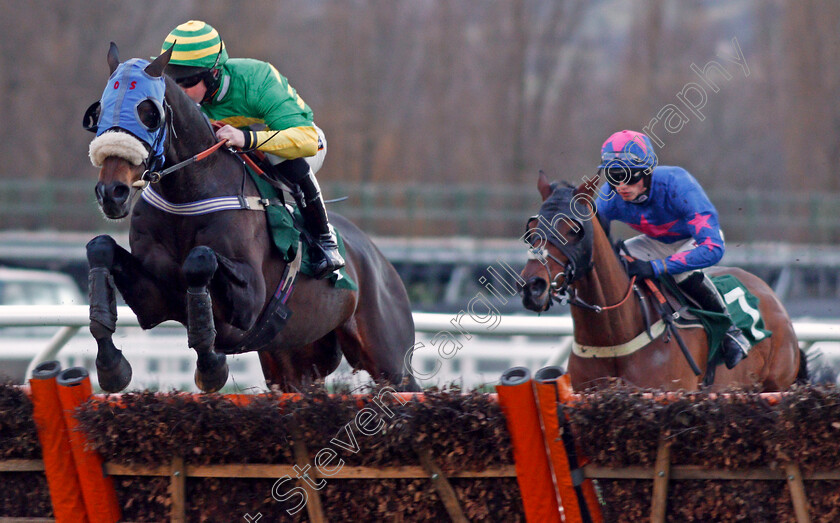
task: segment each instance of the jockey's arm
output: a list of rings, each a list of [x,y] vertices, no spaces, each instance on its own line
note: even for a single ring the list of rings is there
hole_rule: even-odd
[[[318,134],[316,129],[312,124],[284,129],[279,131],[273,130],[264,130],[258,131],[244,130],[244,149],[255,148],[265,153],[272,154],[286,159],[290,159],[313,156],[318,152]]]
[[[717,212],[705,196],[704,193],[695,198],[686,197],[684,200],[686,204],[683,214],[683,220],[689,227],[696,246],[691,250],[678,252],[664,259],[652,261],[656,275],[666,272],[674,274],[703,269],[717,264],[723,256],[725,251],[724,243],[718,220]]]
[[[664,259],[654,261],[654,271],[657,275],[662,273],[663,265],[667,273],[674,274],[703,269],[717,264],[723,256],[725,249],[719,228],[705,235],[695,235],[694,240],[697,245],[693,250],[679,252]]]
[[[269,71],[263,83],[248,94],[255,114],[261,115],[267,129],[258,131],[245,130],[246,148],[255,148],[263,152],[287,159],[291,159],[314,156],[318,152],[319,136],[314,124],[311,110],[283,76],[269,63]]]
[[[319,132],[314,124],[312,111],[282,75],[271,64],[251,60],[231,83],[237,87],[231,89],[226,102],[207,104],[206,114],[225,125],[216,132],[217,137],[228,140],[228,144],[248,150],[254,149],[286,159],[293,159],[317,155],[319,144]],[[249,128],[254,125],[265,126],[260,130],[256,131]]]

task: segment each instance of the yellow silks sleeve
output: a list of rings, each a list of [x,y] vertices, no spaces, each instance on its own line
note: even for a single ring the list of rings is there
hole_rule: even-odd
[[[313,156],[317,153],[319,140],[317,131],[314,126],[303,126],[289,128],[281,131],[265,130],[255,132],[257,149],[265,153],[272,154],[287,159],[292,159]]]

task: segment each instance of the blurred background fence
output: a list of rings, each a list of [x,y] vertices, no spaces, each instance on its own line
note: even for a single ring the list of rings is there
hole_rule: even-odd
[[[515,238],[522,234],[526,218],[537,210],[540,201],[534,185],[509,185],[390,183],[328,182],[323,184],[327,198],[348,198],[330,206],[373,235],[417,237],[469,236],[479,238]],[[728,244],[753,242],[758,239],[765,241],[794,240],[798,243],[828,244],[840,241],[840,193],[779,191],[774,189],[734,189],[725,191],[710,191],[709,196],[718,208]],[[44,180],[16,179],[0,182],[0,223],[4,229],[28,230],[47,229],[62,231],[104,230],[109,231],[126,231],[127,223],[105,221],[98,210],[93,195],[93,180],[65,180],[60,183]]]

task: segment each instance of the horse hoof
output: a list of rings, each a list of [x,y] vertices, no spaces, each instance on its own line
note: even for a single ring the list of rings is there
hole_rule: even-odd
[[[98,359],[96,364],[99,386],[105,391],[111,393],[120,392],[128,386],[132,378],[132,370],[130,365],[123,355],[120,353],[117,363],[108,368],[101,365]]]
[[[228,378],[229,371],[227,363],[223,362],[210,371],[202,372],[198,369],[196,369],[194,377],[195,383],[201,391],[208,393],[217,392],[225,385]]]

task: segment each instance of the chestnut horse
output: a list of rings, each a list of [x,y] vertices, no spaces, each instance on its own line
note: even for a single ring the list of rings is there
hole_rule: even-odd
[[[538,188],[543,200],[538,219],[529,220],[527,235],[533,253],[521,275],[525,283],[522,290],[523,306],[537,312],[546,311],[558,289],[567,289],[574,297],[571,309],[576,347],[586,347],[586,353],[576,349],[570,356],[568,370],[574,389],[580,390],[605,384],[608,377],[616,377],[642,388],[698,390],[704,377],[695,373],[673,336],[646,337],[645,306],[652,322],[660,318],[648,299],[643,303],[631,293],[632,283],[593,210],[598,189],[591,182],[576,188],[550,184],[543,173],[539,173]],[[773,334],[754,346],[747,357],[731,370],[722,365],[717,368],[711,391],[736,386],[756,386],[765,391],[785,390],[797,379],[807,378],[805,359],[801,352],[788,314],[769,286],[753,274],[737,268],[715,267],[708,270],[709,275],[733,274],[760,300],[759,308],[766,327]],[[686,347],[702,373],[707,373],[708,345],[705,329],[699,328],[678,329]],[[616,351],[616,347],[627,343],[643,335],[639,350]]]
[[[338,288],[325,280],[315,280],[300,272],[291,286],[281,287],[287,265],[284,254],[272,244],[267,221],[267,206],[283,203],[261,199],[241,160],[225,148],[209,153],[217,138],[196,104],[163,72],[172,50],[150,62],[131,60],[137,76],[129,89],[149,89],[119,115],[124,119],[104,133],[98,128],[105,112],[96,115],[94,104],[86,116],[86,126],[107,139],[95,192],[101,209],[109,219],[120,219],[130,214],[130,253],[105,234],[88,242],[87,254],[90,267],[91,331],[98,344],[97,367],[100,386],[108,392],[123,390],[131,380],[131,367],[111,339],[116,325],[115,287],[146,330],[169,319],[187,325],[189,345],[197,352],[196,383],[204,392],[222,389],[229,375],[225,355],[257,350],[266,380],[287,390],[335,371],[343,354],[353,367],[366,370],[374,379],[385,380],[404,390],[420,390],[406,366],[414,341],[414,325],[407,293],[396,271],[366,235],[346,219],[331,212],[330,220],[342,235],[346,252],[346,273],[358,289]],[[244,207],[192,214],[176,213],[148,203],[146,196],[130,206],[144,180],[150,180],[155,193],[175,210],[210,201],[252,202]],[[271,329],[259,320],[279,288],[284,289],[282,313],[283,327]],[[107,57],[111,73],[108,90],[129,83],[115,44],[111,44]],[[153,139],[141,141],[123,128],[135,114],[141,132],[148,129]],[[162,166],[152,158],[131,162],[132,150],[151,152],[162,144]],[[246,343],[255,331],[261,333],[263,343]],[[153,169],[176,169],[161,178]],[[136,94],[126,91],[122,101]]]

